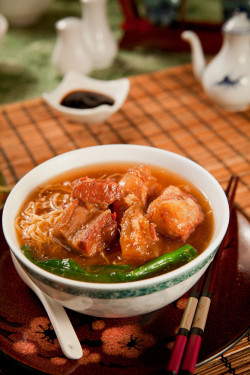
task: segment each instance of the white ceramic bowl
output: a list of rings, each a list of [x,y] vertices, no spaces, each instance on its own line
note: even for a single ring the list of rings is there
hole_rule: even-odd
[[[0,0],[0,12],[6,16],[12,26],[27,26],[35,24],[39,20],[40,16],[46,12],[53,0]]]
[[[227,199],[220,185],[210,173],[197,164],[179,155],[163,150],[145,146],[131,145],[106,145],[86,148],[73,151],[55,157],[34,168],[19,181],[11,192],[5,204],[3,214],[3,231],[12,253],[28,273],[36,285],[45,293],[66,307],[76,311],[95,316],[108,317],[120,317],[138,315],[153,311],[171,303],[189,290],[205,271],[212,259],[226,231],[229,220],[229,212]],[[110,162],[114,161],[140,162],[163,167],[176,172],[194,184],[205,194],[211,205],[214,213],[215,225],[214,234],[208,247],[202,254],[187,264],[168,273],[148,279],[128,283],[110,284],[91,283],[71,280],[52,274],[38,267],[29,261],[21,252],[14,226],[15,219],[25,199],[34,188],[58,174],[83,166],[104,162]]]
[[[50,106],[64,115],[71,120],[86,123],[95,123],[104,121],[111,115],[121,108],[128,94],[130,86],[129,80],[125,78],[114,80],[106,81],[94,79],[83,75],[75,71],[69,71],[64,77],[63,79],[56,89],[49,93],[43,93],[42,96]],[[114,101],[114,105],[103,105],[90,109],[78,109],[62,106],[60,103],[66,94],[78,90],[87,90],[110,96]]]

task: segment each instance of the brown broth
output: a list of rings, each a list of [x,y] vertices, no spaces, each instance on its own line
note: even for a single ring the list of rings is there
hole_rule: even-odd
[[[203,252],[207,247],[212,237],[214,226],[214,217],[209,203],[205,197],[196,187],[186,180],[176,174],[165,169],[149,165],[152,175],[165,187],[171,184],[184,189],[196,197],[205,215],[205,219],[190,236],[186,242],[196,248],[199,254]],[[112,178],[119,180],[124,173],[130,168],[140,164],[130,163],[102,163],[104,164],[93,165],[81,168],[56,177],[46,183],[50,184],[61,183],[65,181],[71,181],[80,177],[85,176],[96,178],[105,178],[112,175]],[[38,259],[58,258],[59,259],[70,258],[79,263],[82,267],[93,264],[106,264],[105,258],[99,254],[91,258],[85,258],[74,251],[70,252],[64,248],[60,246],[57,251],[50,255],[50,249],[45,246],[43,250],[43,254],[34,253],[33,255]],[[160,235],[159,245],[161,254],[167,253],[172,251],[185,244],[180,241],[175,241]],[[108,259],[110,263],[124,264],[121,256],[119,244],[116,243],[110,248],[105,251],[105,255]],[[35,199],[42,187],[39,187],[30,195],[22,207],[20,211],[19,215],[28,202]],[[18,235],[20,245],[28,243]]]

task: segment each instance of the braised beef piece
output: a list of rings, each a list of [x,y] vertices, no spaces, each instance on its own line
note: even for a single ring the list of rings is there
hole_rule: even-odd
[[[112,210],[116,215],[116,220],[119,225],[121,224],[121,221],[126,211],[127,210],[132,206],[134,206],[141,207],[141,203],[138,197],[134,194],[129,194],[116,201],[112,204]]]
[[[151,171],[149,167],[145,165],[140,165],[133,168],[128,169],[128,170],[123,176],[120,180],[119,183],[122,188],[123,196],[131,195],[131,194],[136,196],[140,202],[142,209],[145,209],[148,202],[149,197],[156,194],[158,195],[160,192],[159,188],[161,187],[154,176],[152,176]]]
[[[112,203],[116,200],[120,199],[122,197],[122,193],[121,186],[117,183],[111,180],[98,180],[86,177],[83,177],[72,182],[73,196],[79,200],[83,203],[90,203],[108,207]]]
[[[155,230],[155,224],[150,223],[140,207],[136,206],[131,206],[124,214],[121,223],[120,243],[121,247],[122,254],[122,258],[132,264],[139,264],[153,259],[159,256],[159,247],[156,245],[159,239]]]
[[[151,222],[155,223],[159,232],[167,237],[185,242],[198,225],[202,223],[204,219],[204,215],[198,202],[194,196],[182,190],[175,186],[171,185],[164,189],[160,196],[153,201],[152,201],[147,210],[148,218]]]
[[[108,247],[115,239],[117,234],[117,224],[110,210],[108,209],[104,211],[99,209],[94,205],[88,205],[88,208],[80,204],[78,200],[74,200],[65,210],[53,230],[52,233],[53,238],[64,247],[70,250],[74,249],[80,252],[85,256],[88,257],[92,256]]]
[[[108,248],[111,243],[116,239],[117,233],[117,223],[114,219],[111,212],[108,208],[107,210],[103,212],[91,222],[87,224],[84,230],[78,232],[76,240],[79,248],[81,249],[84,255],[89,257]]]
[[[141,207],[142,210],[145,211],[149,202],[157,197],[160,193],[163,187],[159,184],[154,176],[152,176],[151,171],[149,167],[145,165],[141,165],[129,169],[123,176],[120,180],[119,183],[122,189],[122,195],[121,199],[117,200],[112,204],[112,208],[114,212],[116,212],[118,224],[120,223],[125,212],[129,207],[134,206]]]
[[[54,237],[62,242],[64,241],[69,244],[72,242],[76,232],[83,226],[93,218],[93,216],[97,215],[99,210],[95,206],[90,210],[83,206],[79,204],[79,201],[75,199],[71,202],[63,212],[61,217],[53,229],[52,232],[53,237]]]

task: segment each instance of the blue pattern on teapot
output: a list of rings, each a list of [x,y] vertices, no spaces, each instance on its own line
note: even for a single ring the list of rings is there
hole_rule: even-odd
[[[215,102],[226,110],[231,111],[237,111],[246,110],[250,104],[250,22],[245,11],[237,9],[230,19],[224,24],[222,29],[223,33],[223,43],[219,52],[207,66],[200,41],[196,34],[191,31],[183,31],[182,38],[190,43],[192,52],[193,70],[196,77],[201,83],[206,94]]]

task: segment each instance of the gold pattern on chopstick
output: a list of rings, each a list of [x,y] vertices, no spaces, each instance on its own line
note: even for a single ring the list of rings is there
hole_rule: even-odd
[[[203,296],[202,296],[199,301],[199,303],[195,317],[193,323],[192,327],[196,327],[202,329],[203,331],[205,327],[211,300],[209,297]]]
[[[198,301],[198,299],[194,297],[190,297],[188,300],[183,316],[180,324],[180,328],[184,328],[188,330],[190,330],[197,305]]]

